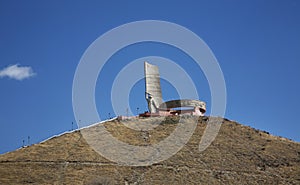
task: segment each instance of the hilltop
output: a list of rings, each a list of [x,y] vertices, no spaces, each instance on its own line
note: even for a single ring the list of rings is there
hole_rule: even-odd
[[[63,134],[40,143],[11,152],[0,155],[0,184],[300,184],[300,143],[272,135],[264,131],[257,130],[230,120],[224,119],[218,135],[211,145],[203,153],[198,150],[199,142],[207,125],[209,117],[199,117],[196,129],[189,141],[177,154],[164,161],[147,166],[125,166],[119,165],[106,159],[93,150],[87,143],[79,130]],[[160,123],[155,129],[146,132],[130,129],[117,120],[113,120],[103,123],[107,130],[116,138],[130,144],[140,146],[151,145],[160,141],[168,136],[175,128],[179,117],[160,118],[149,118],[126,120],[127,124],[135,125],[142,122],[152,124]],[[98,124],[86,129],[96,130]]]

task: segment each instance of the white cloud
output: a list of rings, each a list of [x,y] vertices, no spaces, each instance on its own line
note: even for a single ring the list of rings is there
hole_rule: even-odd
[[[0,78],[7,77],[12,78],[10,79],[21,80],[28,78],[29,78],[35,75],[31,67],[25,66],[24,67],[20,66],[18,65],[20,64],[16,64],[7,67],[1,70],[0,71]]]

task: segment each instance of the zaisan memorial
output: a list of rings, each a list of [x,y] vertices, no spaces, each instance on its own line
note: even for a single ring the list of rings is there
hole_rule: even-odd
[[[160,79],[159,70],[158,66],[149,63],[144,61],[145,84],[146,89],[145,90],[145,97],[147,101],[149,111],[139,115],[141,117],[160,116],[183,115],[181,114],[194,115],[203,116],[206,111],[206,103],[202,101],[198,100],[186,99],[173,100],[165,102],[163,102],[162,97],[162,93],[160,83]]]

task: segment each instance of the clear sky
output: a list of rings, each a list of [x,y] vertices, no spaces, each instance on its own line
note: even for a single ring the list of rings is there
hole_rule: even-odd
[[[194,32],[206,42],[213,52],[219,62],[225,78],[227,91],[227,107],[225,117],[278,136],[289,138],[299,142],[300,138],[299,110],[300,100],[299,96],[300,92],[300,0],[272,0],[242,1],[238,0],[216,1],[58,1],[27,1],[1,0],[0,6],[0,153],[14,150],[22,146],[22,141],[30,137],[30,143],[37,143],[53,135],[72,129],[72,121],[76,125],[72,107],[72,84],[76,68],[84,52],[94,40],[106,32],[120,25],[134,21],[149,20],[160,20],[172,22],[183,26]],[[192,63],[188,63],[189,58],[175,48],[155,43],[144,43],[125,48],[113,56],[104,68],[98,79],[96,89],[96,100],[99,113],[103,119],[114,116],[110,100],[111,87],[113,80],[123,66],[140,57],[154,55],[172,59],[184,68],[197,83],[197,88],[202,99],[210,106],[210,94],[205,77]],[[146,110],[143,81],[139,81],[132,90],[129,99],[132,112],[136,113],[136,107],[141,112]],[[162,80],[164,99],[172,99],[177,97],[173,86]]]

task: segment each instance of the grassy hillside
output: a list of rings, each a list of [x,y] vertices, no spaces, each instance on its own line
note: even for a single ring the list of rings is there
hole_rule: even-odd
[[[106,159],[93,150],[84,139],[80,131],[76,131],[52,138],[44,142],[1,155],[0,156],[0,184],[300,184],[300,144],[287,139],[270,135],[266,132],[261,131],[224,119],[219,134],[211,145],[203,152],[199,152],[198,148],[200,140],[208,121],[209,117],[200,117],[195,132],[187,144],[177,154],[166,160],[149,166],[132,167],[119,165]],[[158,124],[153,130],[147,131],[130,129],[117,120],[103,123],[107,129],[112,135],[120,140],[130,144],[139,146],[152,145],[167,137],[176,128],[178,117],[170,118],[154,118],[127,120],[126,124],[134,127],[141,123]],[[89,128],[93,133],[99,124]],[[188,116],[184,121],[190,121]]]

